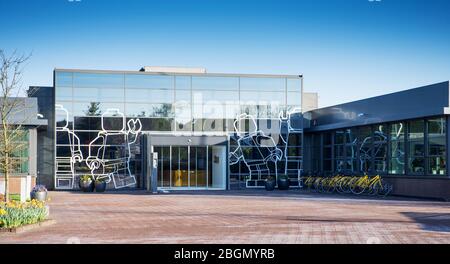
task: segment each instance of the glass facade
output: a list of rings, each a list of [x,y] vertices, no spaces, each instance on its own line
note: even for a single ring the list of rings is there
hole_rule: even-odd
[[[271,127],[279,126],[278,118],[280,113],[301,107],[302,93],[301,78],[295,77],[220,75],[158,74],[118,72],[72,71],[56,70],[55,75],[56,121],[56,177],[62,178],[60,188],[71,188],[70,175],[78,176],[95,172],[97,176],[110,173],[104,167],[120,170],[125,166],[124,170],[133,175],[142,176],[140,137],[136,133],[138,126],[141,132],[175,133],[182,132],[208,134],[232,135],[235,131],[234,123],[237,116],[245,113],[259,120],[268,119]],[[190,171],[187,167],[203,168],[202,162],[192,163],[207,154],[201,149],[185,149],[181,148],[162,149],[161,167],[172,169],[162,171],[160,185],[179,186],[174,177],[181,178],[181,186],[191,185],[191,179],[197,186],[206,185],[204,168],[195,170],[195,177],[190,173],[184,175],[182,171]],[[293,144],[288,153],[293,156],[301,156],[301,139],[289,139]],[[100,167],[96,164],[101,153]],[[239,170],[238,177],[246,170]],[[123,177],[116,181],[124,182]],[[131,139],[134,144],[127,144]],[[266,123],[261,129],[266,129]]]
[[[313,134],[310,138],[313,151],[309,166],[310,173],[329,174],[362,174],[367,173],[371,175],[379,174],[384,175],[411,175],[418,176],[439,175],[446,175],[446,151],[447,147],[446,140],[446,117],[436,117],[434,118],[420,119],[342,129]]]

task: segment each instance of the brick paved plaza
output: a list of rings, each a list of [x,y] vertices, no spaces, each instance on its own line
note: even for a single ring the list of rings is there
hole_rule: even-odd
[[[88,194],[72,192],[51,192],[51,217],[58,222],[54,225],[20,234],[0,234],[0,243],[178,243],[368,243],[450,243],[450,204],[445,202],[423,201],[396,198],[390,199],[358,199],[345,197],[304,193],[294,190],[287,192],[276,191],[271,193],[259,191],[182,193],[158,195],[147,195],[141,191],[122,193]]]

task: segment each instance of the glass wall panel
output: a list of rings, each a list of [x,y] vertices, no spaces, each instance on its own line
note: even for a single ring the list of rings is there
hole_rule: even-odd
[[[157,103],[166,103],[170,104],[174,102],[175,96],[174,90],[160,89],[126,89],[126,93],[125,97],[127,102],[134,102]]]
[[[142,104],[136,103],[134,104],[127,104],[126,107],[126,116],[131,117],[137,117],[141,118],[146,117],[174,117],[174,113],[173,109],[172,104]]]
[[[191,88],[191,76],[176,76],[175,79],[176,85],[176,89],[179,90],[190,90]]]
[[[374,129],[373,140],[373,147],[374,165],[374,169],[376,173],[380,173],[382,174],[387,173],[388,163],[388,126],[384,124],[376,125]]]
[[[399,122],[401,123],[390,124],[390,158],[391,156],[389,167],[389,174],[404,174],[405,172],[405,123]]]
[[[193,103],[196,104],[202,104],[206,103],[210,101],[221,102],[219,103],[226,102],[235,103],[239,103],[239,92],[237,91],[224,91],[211,90],[207,91],[192,91],[192,95]]]
[[[73,73],[71,72],[56,72],[55,75],[55,84],[58,88],[61,87],[72,87],[73,83]]]
[[[286,88],[286,83],[285,78],[257,78],[245,77],[241,77],[240,80],[240,87],[241,91],[282,91],[284,92]]]
[[[260,104],[275,104],[284,105],[285,103],[286,97],[285,92],[273,92],[251,91],[253,92],[247,91],[241,91],[240,96],[242,102],[247,103],[254,102]]]
[[[102,88],[106,88],[110,89],[117,88],[124,88],[124,74],[119,73],[115,74],[97,73],[74,73],[73,82],[73,87]]]
[[[123,103],[113,103],[93,102],[77,102],[73,103],[73,115],[76,116],[100,116],[108,110],[111,109],[117,109],[121,112],[124,113],[125,108]]]
[[[192,89],[195,90],[233,90],[237,91],[239,88],[239,78],[237,77],[203,77],[193,76],[192,79]]]
[[[292,92],[300,92],[302,91],[301,84],[301,79],[297,79],[287,78],[287,91]]]
[[[176,90],[175,95],[175,101],[182,101],[191,102],[191,93],[193,93],[189,90]]]
[[[425,174],[425,144],[424,140],[425,126],[424,120],[416,120],[414,121],[410,121],[409,124],[408,142],[409,152],[408,168],[410,173],[415,174]]]
[[[57,101],[62,100],[72,100],[72,94],[73,90],[72,87],[59,87],[55,92],[55,96]]]
[[[175,80],[174,76],[151,75],[145,74],[125,74],[125,85],[127,88],[137,88],[146,89],[150,88],[159,89],[173,89]]]
[[[207,152],[206,147],[197,147],[196,154],[196,179],[197,187],[206,187],[207,185]]]
[[[446,122],[445,118],[436,118],[434,119],[430,119],[426,122],[428,122],[428,153],[427,153],[429,164],[428,174],[435,175],[446,175]]]
[[[74,101],[85,101],[108,102],[122,102],[124,99],[124,88],[108,89],[102,88],[82,87],[73,87]]]
[[[287,95],[287,104],[290,105],[296,105],[300,106],[302,103],[302,94],[299,92],[288,92]]]

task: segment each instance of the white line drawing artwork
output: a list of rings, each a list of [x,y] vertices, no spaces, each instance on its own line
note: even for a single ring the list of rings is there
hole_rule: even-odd
[[[56,123],[56,132],[58,136],[69,143],[69,145],[71,156],[69,157],[56,157],[56,171],[55,184],[56,188],[61,189],[74,189],[75,173],[75,163],[83,161],[83,156],[80,145],[80,140],[76,134],[69,129],[69,114],[67,110],[61,104],[55,104],[55,112],[58,113],[59,112],[65,117],[64,120]],[[61,184],[60,182],[71,182],[67,185]]]
[[[131,119],[127,122],[124,114],[118,109],[108,109],[101,115],[101,121],[102,131],[98,132],[97,137],[90,142],[88,151],[89,155],[86,159],[86,163],[89,168],[94,179],[106,179],[106,183],[113,181],[114,187],[117,189],[133,186],[136,184],[136,178],[131,172],[130,168],[131,152],[132,145],[135,144],[142,129],[142,125],[140,119]],[[122,123],[120,129],[109,129],[105,127],[105,119],[108,115],[117,118],[121,118]]]
[[[249,181],[255,180],[251,177],[257,174],[257,180],[262,180],[262,175],[270,175],[271,171],[268,165],[269,162],[273,162],[275,167],[274,173],[276,179],[278,174],[277,163],[282,159],[283,153],[277,146],[274,139],[270,136],[265,135],[263,131],[258,130],[256,122],[254,117],[245,113],[237,117],[234,123],[234,127],[237,138],[238,148],[229,154],[230,165],[236,164],[240,161],[243,161],[249,170],[249,179],[246,180],[246,184],[247,188],[254,187],[259,187],[257,186],[249,186]],[[245,123],[249,122],[249,130],[245,129]]]
[[[387,143],[387,136],[381,131],[375,131],[373,136],[366,137],[363,141],[360,148],[360,169],[364,168],[364,163],[365,163],[373,158],[371,157],[377,157],[379,152],[383,149],[383,144],[376,143],[379,142]],[[384,171],[386,168],[386,161],[385,161],[381,170]],[[367,170],[363,172],[367,173]],[[368,147],[365,146],[368,145]]]
[[[302,156],[293,155],[289,155],[289,138],[292,133],[303,133],[303,128],[302,124],[297,126],[293,123],[293,119],[294,115],[301,115],[302,113],[301,108],[295,108],[286,112],[286,116],[282,111],[279,115],[280,125],[280,137],[284,145],[285,170],[285,174],[287,175],[289,170],[296,171],[298,178],[300,184],[300,179],[303,168],[303,161]],[[302,117],[299,121],[302,122]],[[292,167],[294,169],[288,169]]]

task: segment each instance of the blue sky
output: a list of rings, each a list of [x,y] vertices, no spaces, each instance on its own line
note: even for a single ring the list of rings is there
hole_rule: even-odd
[[[284,74],[305,74],[305,90],[319,93],[321,107],[410,88],[450,79],[450,0],[383,0],[376,2],[365,0],[306,0],[302,1],[226,0],[155,1],[133,0],[82,0],[76,3],[65,0],[0,0],[1,17],[0,48],[8,52],[15,51],[34,54],[26,68],[23,85],[52,85],[52,69],[57,68],[77,68],[123,70],[136,70],[145,65],[178,66],[199,66],[207,68],[209,72]]]

